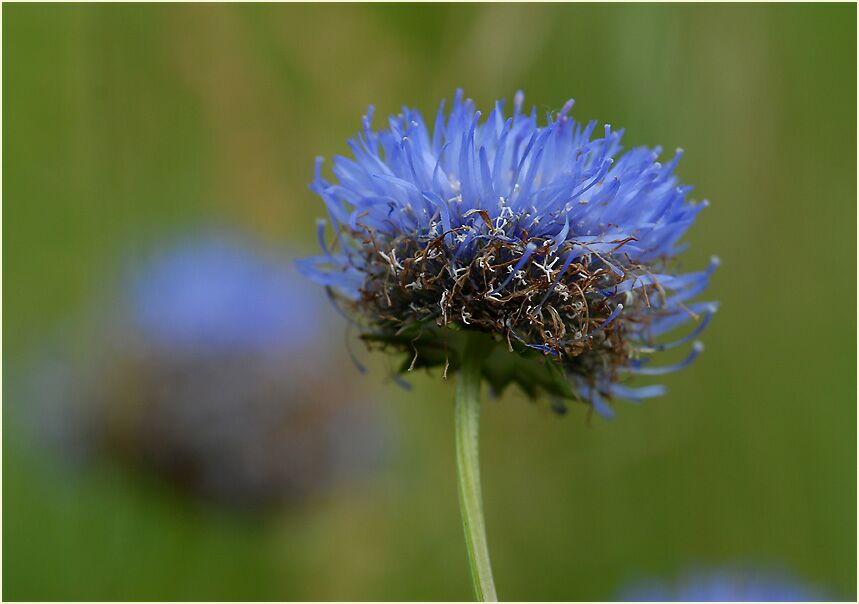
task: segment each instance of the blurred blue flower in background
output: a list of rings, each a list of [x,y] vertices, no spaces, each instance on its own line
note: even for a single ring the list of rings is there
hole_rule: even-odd
[[[716,311],[714,303],[690,301],[705,290],[717,260],[701,272],[676,273],[672,259],[686,247],[678,242],[706,204],[686,201],[692,187],[679,184],[674,172],[682,153],[678,150],[666,164],[659,163],[660,148],[636,147],[621,155],[620,132],[607,125],[596,139],[597,121],[583,125],[568,117],[571,100],[539,127],[536,109],[523,114],[523,94],[517,92],[509,118],[500,100],[484,120],[472,101],[458,91],[448,113],[442,101],[432,132],[418,111],[405,107],[379,131],[372,130],[372,106],[363,120],[363,131],[348,144],[353,156],[333,158],[334,183],[323,178],[319,159],[311,189],[323,199],[333,231],[334,246],[327,246],[324,221],[318,228],[323,255],[299,261],[303,274],[335,291],[362,327],[364,340],[410,355],[402,369],[441,365],[456,370],[461,359],[452,331],[483,332],[507,349],[535,359],[544,355],[560,362],[534,368],[495,356],[482,370],[496,392],[515,382],[531,395],[541,388],[557,396],[582,400],[606,416],[612,413],[605,400],[614,397],[639,400],[662,394],[662,386],[631,388],[619,383],[631,374],[658,375],[689,365],[702,347],[696,342],[687,358],[672,366],[650,367],[647,355],[692,342]],[[690,333],[666,342],[660,338],[692,319],[699,323]]]
[[[210,234],[193,240],[180,242],[131,275],[128,284],[132,313],[136,326],[150,340],[166,346],[182,348],[261,349],[297,351],[320,347],[323,316],[318,297],[300,282],[286,259],[260,250],[235,236]]]
[[[675,582],[669,582],[651,579],[630,584],[619,593],[618,600],[625,601],[691,601],[695,602],[712,601],[768,601],[819,601],[828,599],[826,593],[820,589],[802,582],[784,571],[734,567],[727,567],[693,571],[686,573]]]
[[[82,450],[84,459],[99,453],[169,479],[174,484],[210,500],[250,509],[305,498],[326,488],[361,479],[380,464],[386,434],[379,410],[368,402],[348,377],[355,369],[325,346],[334,337],[327,323],[327,301],[296,278],[290,256],[268,250],[236,234],[218,232],[187,238],[127,267],[123,290],[97,338],[100,350],[88,367],[71,370],[69,362],[53,362],[53,371],[42,365],[36,379],[42,380],[42,400],[49,404],[41,415],[59,441]]]

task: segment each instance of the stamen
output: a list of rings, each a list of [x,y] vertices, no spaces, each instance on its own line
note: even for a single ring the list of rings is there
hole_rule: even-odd
[[[516,265],[513,272],[496,288],[492,291],[490,295],[495,295],[507,286],[513,278],[516,272],[522,268],[537,248],[537,246],[533,243],[528,243],[522,256]]]

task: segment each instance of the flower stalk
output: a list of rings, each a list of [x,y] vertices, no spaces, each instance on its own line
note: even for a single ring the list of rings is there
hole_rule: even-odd
[[[478,334],[471,334],[465,348],[457,386],[455,412],[456,454],[460,505],[467,550],[476,600],[490,602],[498,601],[493,579],[485,530],[479,468],[479,432],[481,365],[486,352],[480,349]]]

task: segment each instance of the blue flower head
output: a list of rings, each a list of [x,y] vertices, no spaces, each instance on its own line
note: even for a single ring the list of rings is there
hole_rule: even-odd
[[[496,392],[515,382],[531,395],[543,390],[557,398],[579,400],[610,416],[613,397],[637,400],[662,394],[662,386],[627,387],[625,377],[634,374],[659,375],[687,365],[702,348],[694,342],[687,359],[673,366],[652,367],[648,361],[652,354],[692,342],[716,309],[712,303],[690,301],[705,289],[717,260],[701,272],[677,273],[673,259],[684,247],[678,242],[706,204],[687,201],[691,187],[679,184],[674,172],[681,155],[680,150],[666,163],[659,163],[660,149],[636,148],[621,154],[621,131],[578,123],[570,117],[571,100],[539,126],[536,110],[523,114],[523,94],[517,92],[509,118],[500,100],[486,118],[458,91],[448,112],[443,101],[431,131],[418,111],[405,108],[381,131],[371,129],[372,106],[364,118],[362,132],[348,143],[353,157],[334,157],[334,182],[323,177],[319,158],[311,189],[323,199],[333,231],[333,244],[328,246],[324,220],[318,226],[322,255],[299,261],[301,272],[327,288],[343,304],[369,344],[406,353],[402,370],[423,366],[458,367],[465,332],[483,332],[487,345],[483,374]],[[666,340],[665,335],[691,320],[698,324],[683,336]]]
[[[717,601],[730,602],[771,602],[818,601],[828,599],[828,594],[817,587],[805,584],[784,571],[726,567],[722,568],[703,569],[686,573],[675,583],[652,580],[631,584],[623,589],[618,595],[618,601],[680,601],[703,602]]]
[[[262,250],[238,235],[212,232],[183,240],[168,248],[144,265],[130,272],[128,291],[131,323],[150,341],[176,350],[255,350],[274,349],[298,351],[306,348],[318,335],[316,331],[323,319],[316,296],[306,290],[285,257]]]
[[[187,236],[162,248],[143,262],[123,267],[126,289],[106,328],[99,311],[99,329],[93,334],[96,353],[81,366],[62,350],[48,384],[44,378],[51,366],[39,366],[39,389],[30,408],[38,408],[37,425],[48,441],[60,447],[65,458],[73,451],[81,461],[102,455],[159,476],[184,491],[232,507],[256,511],[286,502],[297,502],[368,476],[386,452],[388,433],[378,408],[348,379],[330,380],[344,360],[325,348],[330,312],[320,291],[315,291],[296,273],[289,250],[272,250],[236,232],[217,230]]]

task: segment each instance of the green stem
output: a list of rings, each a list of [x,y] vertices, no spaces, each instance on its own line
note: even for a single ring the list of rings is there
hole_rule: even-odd
[[[457,384],[455,418],[456,447],[460,505],[472,579],[477,600],[493,602],[498,600],[493,580],[484,524],[478,454],[481,372],[481,366],[485,350],[481,350],[476,335],[469,337],[464,353]]]

